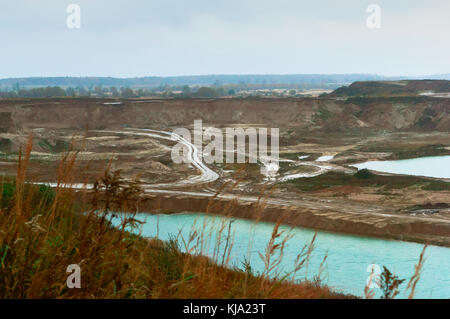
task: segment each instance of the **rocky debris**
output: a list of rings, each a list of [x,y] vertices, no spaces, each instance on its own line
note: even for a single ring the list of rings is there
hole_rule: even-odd
[[[430,203],[420,205],[416,205],[399,210],[399,211],[413,216],[420,215],[431,215],[446,212],[450,212],[450,205],[446,203],[438,203],[434,204]]]

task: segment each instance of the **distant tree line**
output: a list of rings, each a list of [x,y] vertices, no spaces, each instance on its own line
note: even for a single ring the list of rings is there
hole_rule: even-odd
[[[105,98],[109,97],[128,98],[150,97],[181,98],[210,97],[217,97],[231,95],[235,95],[235,90],[231,89],[226,91],[223,87],[206,87],[192,88],[186,85],[182,87],[173,87],[167,86],[152,89],[142,88],[137,88],[121,87],[123,88],[97,86],[92,88],[78,87],[75,88],[69,87],[65,89],[57,86],[51,86],[39,88],[22,89],[18,88],[9,90],[4,90],[0,91],[0,98],[39,98],[62,97],[96,97]]]
[[[185,85],[203,87],[209,87],[214,85],[237,84],[246,83],[250,85],[261,85],[259,86],[282,84],[290,85],[309,84],[320,85],[330,83],[341,85],[345,83],[351,83],[357,81],[382,80],[395,80],[400,78],[389,77],[389,78],[371,74],[299,74],[279,75],[269,74],[255,75],[249,74],[247,75],[210,75],[190,76],[154,77],[119,78],[107,77],[36,77],[18,78],[0,79],[0,87],[10,87],[18,84],[22,87],[53,87],[57,86],[64,87],[93,87],[97,86],[110,87],[141,87],[154,88],[167,85],[176,87]]]
[[[11,98],[17,97],[28,98],[34,98],[57,97],[62,97],[67,95],[67,91],[59,87],[46,87],[44,88],[22,89],[15,91],[14,90],[10,91],[4,91],[0,92],[0,97]]]
[[[6,89],[0,89],[0,98],[40,98],[63,97],[123,98],[139,98],[144,97],[167,98],[206,98],[229,97],[271,97],[296,96],[303,90],[316,88],[313,84],[305,85],[271,84],[272,85],[245,84],[247,83],[222,85],[218,82],[211,86],[191,86],[187,85],[179,86],[171,86],[167,84],[153,88],[137,87],[93,86],[62,87],[58,86],[53,86],[30,88],[26,88],[22,87],[18,84]],[[336,85],[325,86],[329,89],[336,89]]]

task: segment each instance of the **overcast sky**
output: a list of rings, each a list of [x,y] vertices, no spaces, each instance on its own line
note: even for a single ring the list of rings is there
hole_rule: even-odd
[[[420,75],[450,73],[450,0],[444,0],[308,0],[70,0],[1,0],[0,13],[0,78],[34,76],[113,76],[117,77],[222,74],[372,73],[384,75]],[[81,29],[69,29],[66,24],[67,15],[66,8],[71,2],[81,6]],[[381,7],[381,29],[369,29],[366,24],[367,6],[373,2]]]

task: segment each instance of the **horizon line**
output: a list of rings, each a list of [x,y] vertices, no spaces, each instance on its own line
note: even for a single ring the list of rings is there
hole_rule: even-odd
[[[170,78],[193,77],[229,76],[350,76],[354,75],[359,76],[370,76],[386,78],[421,78],[426,79],[426,77],[449,76],[450,72],[446,73],[409,75],[386,75],[374,73],[221,73],[199,74],[169,75],[164,76],[162,75],[153,75],[131,76],[121,76],[99,75],[62,75],[56,76],[52,75],[50,76],[40,75],[24,76],[4,77],[0,78],[0,81],[6,80],[21,79],[55,78],[104,78],[121,79],[125,80],[128,79],[151,78]]]

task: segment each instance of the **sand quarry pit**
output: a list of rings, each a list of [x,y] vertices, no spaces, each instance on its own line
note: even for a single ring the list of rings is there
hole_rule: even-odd
[[[31,132],[34,138],[28,178],[36,182],[56,182],[57,168],[63,153],[73,149],[79,151],[76,165],[80,173],[74,176],[76,183],[93,183],[111,161],[112,169],[119,169],[124,178],[133,178],[138,175],[151,201],[142,210],[150,212],[203,212],[214,194],[221,193],[215,200],[223,203],[236,199],[240,206],[234,213],[237,217],[253,218],[250,207],[256,204],[261,193],[267,192],[263,220],[273,221],[286,211],[289,216],[284,223],[317,229],[438,244],[450,246],[450,216],[447,208],[430,215],[412,215],[408,213],[408,207],[449,202],[448,181],[425,178],[401,177],[385,174],[373,178],[373,182],[353,178],[357,170],[349,165],[358,162],[450,154],[450,123],[445,115],[450,105],[446,99],[432,100],[408,105],[414,116],[400,112],[397,103],[387,100],[371,107],[326,99],[300,99],[246,100],[220,99],[137,102],[132,100],[124,100],[119,104],[110,105],[108,100],[84,99],[43,100],[38,103],[27,101],[0,101],[3,122],[0,125],[0,170],[6,175],[14,175],[17,168],[18,151]],[[170,134],[177,126],[192,129],[194,120],[202,119],[204,127],[275,127],[280,129],[280,169],[278,177],[268,181],[261,173],[262,163],[250,164],[205,163],[193,157],[191,163],[175,164],[171,158],[171,149],[178,142],[170,138]],[[425,127],[421,126],[423,113],[431,107],[435,115]],[[389,118],[380,119],[377,110],[389,111]]]

